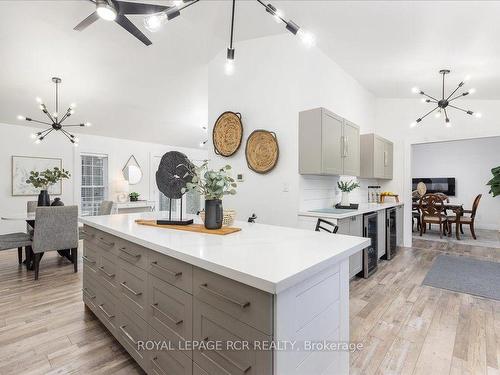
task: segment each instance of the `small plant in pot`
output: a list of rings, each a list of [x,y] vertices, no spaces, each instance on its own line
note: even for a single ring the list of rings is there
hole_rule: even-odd
[[[207,229],[218,229],[222,227],[223,217],[222,197],[226,195],[235,195],[237,185],[234,179],[228,174],[232,167],[228,165],[218,170],[208,170],[208,161],[205,161],[201,166],[188,166],[188,175],[191,175],[192,179],[182,190],[183,193],[193,190],[197,192],[205,197],[205,217],[204,224]]]
[[[129,198],[131,202],[135,202],[139,200],[138,199],[140,195],[140,194],[136,192],[132,192],[129,194]]]
[[[358,182],[354,180],[349,180],[351,181],[339,181],[338,180],[337,185],[342,194],[341,198],[341,202],[340,205],[343,206],[350,206],[350,204],[349,193],[360,186]]]
[[[50,197],[48,191],[49,187],[57,183],[63,179],[68,179],[71,175],[69,171],[55,167],[52,170],[48,169],[40,172],[38,171],[31,171],[29,177],[25,182],[34,186],[36,188],[41,190],[38,196],[38,206],[50,206]]]

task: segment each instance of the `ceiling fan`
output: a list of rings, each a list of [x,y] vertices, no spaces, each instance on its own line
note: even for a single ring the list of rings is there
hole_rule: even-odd
[[[127,15],[148,15],[163,12],[171,7],[165,6],[130,2],[118,0],[88,0],[96,5],[96,10],[76,26],[73,30],[82,31],[99,19],[103,19],[107,21],[114,21],[146,45],[148,46],[153,43],[125,16]]]

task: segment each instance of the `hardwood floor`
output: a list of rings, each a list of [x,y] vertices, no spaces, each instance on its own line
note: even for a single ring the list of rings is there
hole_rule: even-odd
[[[452,253],[500,262],[500,250],[483,247],[479,248],[457,244],[423,240],[416,240],[412,249],[404,249],[390,262],[382,262],[377,273],[367,280],[359,279],[351,281],[351,340],[363,343],[364,349],[351,355],[351,374],[412,374],[417,375],[468,374],[500,375],[500,302],[420,285],[435,258],[442,252]],[[39,280],[35,282],[32,273],[17,265],[17,251],[0,252],[0,374],[144,374],[141,370],[94,316],[85,310],[81,297],[81,272],[74,274],[71,264],[54,253],[46,254],[42,260]]]
[[[384,261],[380,264],[378,272],[369,280],[358,279],[351,281],[350,313],[351,317],[351,340],[363,343],[364,349],[351,355],[351,374],[459,375],[500,374],[500,301],[496,301],[421,285],[436,256],[444,252],[486,260],[500,262],[500,249],[424,240],[414,240],[413,248],[404,249],[390,262]]]

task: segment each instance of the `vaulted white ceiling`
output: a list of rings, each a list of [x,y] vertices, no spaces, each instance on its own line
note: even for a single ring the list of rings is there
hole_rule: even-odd
[[[13,123],[17,114],[36,116],[37,112],[34,97],[41,96],[51,107],[53,95],[52,76],[60,76],[63,80],[61,95],[62,103],[78,102],[74,121],[91,121],[96,125],[86,131],[96,134],[195,147],[204,136],[202,129],[207,120],[207,65],[215,54],[227,47],[229,32],[230,0],[207,0],[190,7],[158,33],[145,32],[153,42],[153,46],[145,47],[114,23],[99,21],[82,32],[72,31],[75,25],[93,11],[94,5],[87,0],[33,1],[0,1],[0,122]],[[472,83],[477,89],[477,99],[500,99],[500,1],[279,1],[271,2],[284,11],[286,16],[315,33],[319,48],[375,95],[381,97],[411,97],[410,88],[415,85],[430,91],[439,90],[438,70],[444,67],[451,68],[450,86],[467,74],[472,75]],[[283,27],[266,14],[262,6],[252,0],[238,0],[236,12],[236,40],[242,40],[286,32]],[[132,20],[144,31],[141,17],[133,16]],[[148,1],[169,5],[170,1]]]

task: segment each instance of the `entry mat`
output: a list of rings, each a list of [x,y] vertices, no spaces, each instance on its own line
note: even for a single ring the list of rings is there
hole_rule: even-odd
[[[480,260],[475,259],[462,256],[440,255],[435,259],[434,263],[424,279],[423,284],[434,287],[483,297],[496,300],[500,300],[500,263]]]

